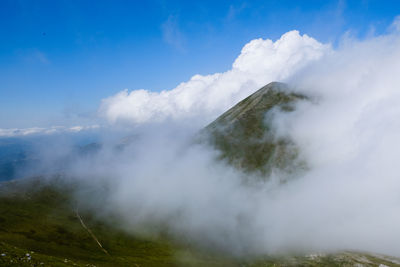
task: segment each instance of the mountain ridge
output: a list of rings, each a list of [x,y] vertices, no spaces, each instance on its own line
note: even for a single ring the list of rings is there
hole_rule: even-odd
[[[307,101],[308,98],[304,95],[292,92],[289,86],[283,83],[277,82],[272,82],[261,88],[251,95],[239,102],[212,122],[202,130],[203,138],[204,142],[209,144],[219,152],[219,158],[226,161],[230,164],[248,173],[259,172],[264,176],[268,176],[275,169],[287,172],[291,172],[303,164],[297,160],[298,153],[296,145],[290,139],[277,137],[274,131],[272,123],[276,115],[276,112],[292,112],[295,108],[296,103],[300,101]]]

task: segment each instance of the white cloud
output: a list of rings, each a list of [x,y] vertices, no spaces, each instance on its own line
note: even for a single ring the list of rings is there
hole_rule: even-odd
[[[400,223],[400,215],[397,211],[400,206],[399,190],[400,182],[398,163],[400,156],[400,121],[400,36],[394,33],[360,41],[356,40],[349,41],[329,55],[305,68],[296,75],[290,78],[289,82],[298,90],[316,99],[316,103],[304,103],[297,108],[296,112],[283,114],[277,118],[276,123],[280,133],[291,138],[300,147],[300,151],[310,168],[304,177],[290,186],[291,190],[290,194],[283,196],[280,203],[275,203],[277,209],[294,209],[297,213],[286,217],[286,221],[296,221],[296,227],[292,228],[287,225],[285,230],[276,224],[275,231],[291,233],[294,237],[279,241],[282,246],[301,245],[305,237],[302,233],[312,232],[308,239],[308,245],[316,249],[355,249],[399,255],[400,233],[396,228]]]
[[[240,100],[271,81],[282,81],[311,62],[319,58],[330,51],[330,46],[321,43],[306,35],[300,35],[298,31],[292,31],[285,34],[277,41],[258,39],[253,40],[244,46],[240,54],[233,64],[232,69],[225,72],[205,76],[195,75],[188,81],[182,83],[172,90],[166,90],[159,92],[153,92],[143,89],[130,91],[124,90],[115,95],[103,100],[100,109],[101,114],[111,122],[124,122],[139,123],[161,121],[168,119],[198,119],[203,123],[211,120]]]
[[[3,129],[5,128],[0,128],[0,138],[3,137],[17,137],[33,135],[41,135],[45,134],[46,135],[60,133],[69,133],[67,132],[74,133],[79,132],[87,130],[96,129],[100,127],[97,125],[92,125],[90,126],[76,126],[70,127],[58,126],[54,126],[46,128],[39,127],[25,128],[11,128]]]

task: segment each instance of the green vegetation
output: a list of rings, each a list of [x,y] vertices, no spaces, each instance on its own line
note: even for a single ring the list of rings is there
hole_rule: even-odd
[[[0,265],[29,266],[38,266],[41,262],[48,266],[67,266],[71,265],[82,266],[89,264],[99,266],[176,266],[184,263],[184,266],[224,266],[229,263],[222,259],[211,258],[192,252],[192,249],[176,244],[169,240],[160,238],[156,240],[149,238],[134,237],[100,221],[95,220],[93,216],[87,212],[80,214],[86,225],[94,234],[109,254],[104,253],[79,221],[71,196],[71,187],[61,186],[55,182],[48,184],[44,184],[38,179],[28,179],[1,183],[0,190],[0,253],[5,253],[5,256],[0,256]],[[25,256],[28,252],[30,257]]]
[[[297,159],[298,151],[296,147],[290,140],[282,138],[277,138],[271,123],[275,111],[292,112],[297,101],[306,100],[305,96],[289,92],[288,88],[285,84],[273,82],[265,86],[236,105],[223,114],[212,123],[206,127],[203,133],[207,142],[220,151],[220,159],[226,160],[230,164],[246,172],[261,172],[265,178],[274,168],[276,168],[290,173],[294,169],[304,164]]]

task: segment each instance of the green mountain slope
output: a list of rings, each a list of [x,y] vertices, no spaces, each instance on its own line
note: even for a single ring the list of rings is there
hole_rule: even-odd
[[[249,172],[261,172],[266,177],[274,167],[289,172],[294,168],[302,164],[297,161],[297,149],[293,143],[289,140],[276,137],[271,123],[274,118],[276,111],[290,112],[294,110],[294,105],[299,101],[305,101],[307,97],[290,92],[288,86],[282,83],[274,82],[263,87],[253,94],[243,100],[227,111],[206,127],[203,133],[207,142],[220,151],[220,158],[242,170]]]

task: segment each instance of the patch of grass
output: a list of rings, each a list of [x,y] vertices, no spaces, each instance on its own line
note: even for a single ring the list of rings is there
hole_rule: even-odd
[[[48,266],[81,265],[92,264],[98,266],[179,266],[183,261],[185,266],[229,266],[230,264],[222,258],[212,258],[204,257],[188,248],[166,239],[154,239],[135,237],[94,219],[94,216],[87,212],[80,214],[88,227],[96,236],[110,255],[104,253],[90,235],[82,226],[76,215],[71,196],[71,188],[62,188],[53,184],[47,184],[43,185],[33,180],[28,183],[18,181],[3,183],[0,188],[0,252],[8,255],[0,259],[2,264],[29,264],[37,265],[40,261]],[[35,252],[28,263],[23,256],[31,251]]]

